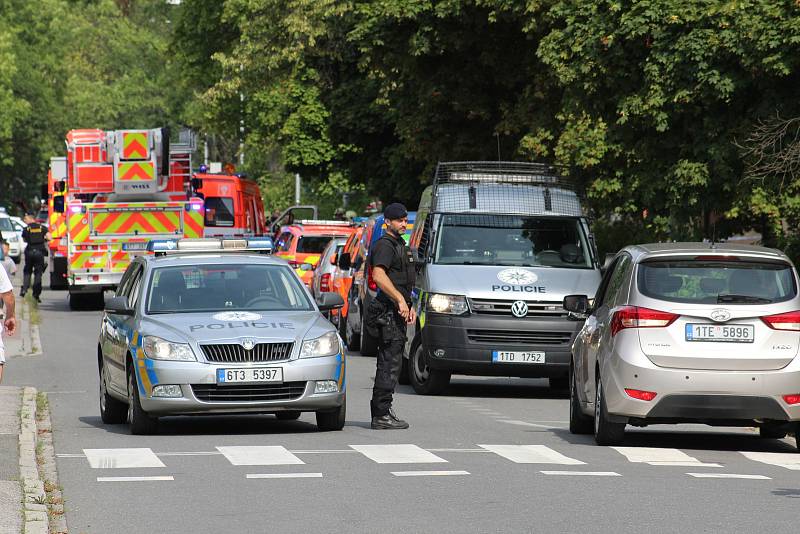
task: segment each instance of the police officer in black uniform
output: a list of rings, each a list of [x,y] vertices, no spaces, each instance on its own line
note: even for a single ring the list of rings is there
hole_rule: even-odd
[[[398,418],[392,409],[392,397],[399,378],[406,339],[406,326],[414,322],[416,317],[415,312],[411,305],[411,293],[414,285],[416,273],[412,255],[401,236],[406,232],[407,210],[402,204],[392,203],[383,211],[387,230],[376,243],[370,255],[373,277],[379,289],[377,297],[371,301],[367,309],[366,326],[378,335],[378,346],[377,365],[371,405],[371,428],[376,429],[404,429],[409,427],[408,423]]]
[[[34,276],[33,287],[33,296],[36,301],[40,303],[40,296],[42,289],[42,274],[45,269],[46,246],[49,236],[45,227],[36,222],[33,214],[27,213],[23,219],[27,226],[23,231],[22,238],[27,244],[25,251],[25,263],[23,271],[23,285],[21,291],[20,296],[24,296],[30,286],[32,272]]]

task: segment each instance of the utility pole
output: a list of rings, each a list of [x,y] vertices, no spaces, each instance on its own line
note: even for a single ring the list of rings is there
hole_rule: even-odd
[[[295,175],[295,204],[299,206],[301,199],[301,178],[298,172]]]

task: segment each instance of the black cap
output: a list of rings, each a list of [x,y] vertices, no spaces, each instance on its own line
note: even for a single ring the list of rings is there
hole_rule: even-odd
[[[403,204],[399,203],[392,203],[385,208],[383,213],[384,219],[389,220],[394,220],[401,219],[407,216],[408,213],[406,208]]]

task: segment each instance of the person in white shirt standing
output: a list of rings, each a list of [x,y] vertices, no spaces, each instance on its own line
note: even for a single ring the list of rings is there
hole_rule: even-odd
[[[0,297],[4,304],[5,314],[3,328],[9,336],[13,336],[16,330],[15,305],[15,301],[12,284],[4,268],[0,268]],[[4,346],[2,342],[2,331],[0,331],[0,382],[2,382],[2,378],[5,361],[5,357]]]

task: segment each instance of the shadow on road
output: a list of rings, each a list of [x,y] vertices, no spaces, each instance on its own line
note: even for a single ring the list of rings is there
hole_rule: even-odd
[[[788,442],[775,439],[765,439],[744,429],[721,430],[708,427],[708,431],[696,430],[698,425],[692,425],[691,429],[679,426],[672,428],[661,426],[655,426],[651,428],[626,430],[623,446],[634,447],[674,448],[683,450],[736,451],[791,453],[797,452],[797,448]],[[589,435],[573,435],[566,429],[553,429],[552,432],[561,439],[571,444],[586,445],[596,447],[593,436]]]
[[[281,421],[270,415],[227,415],[223,416],[176,416],[159,418],[158,435],[183,435],[187,436],[208,435],[268,435],[315,433],[319,432],[315,423],[302,420],[290,421]],[[113,434],[130,435],[128,424],[108,425],[104,424],[99,417],[89,416],[83,416],[78,419],[84,423]],[[347,421],[346,426],[369,428],[369,422],[357,421]],[[308,417],[309,413],[303,416]]]

